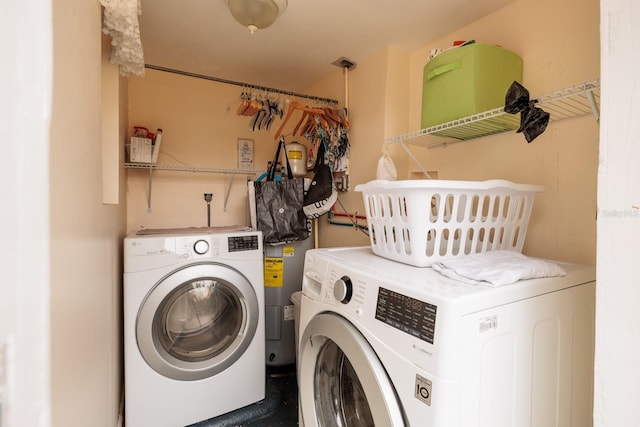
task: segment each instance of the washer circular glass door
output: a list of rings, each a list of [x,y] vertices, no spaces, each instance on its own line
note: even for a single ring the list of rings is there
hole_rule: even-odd
[[[210,377],[224,370],[240,358],[253,339],[258,324],[259,312],[258,300],[254,288],[245,276],[228,266],[214,263],[200,263],[189,265],[171,273],[159,281],[144,299],[139,310],[136,325],[136,337],[141,354],[149,365],[161,375],[178,380],[197,380]]]
[[[350,323],[339,315],[325,313],[314,316],[304,330],[301,341],[299,366],[300,400],[304,425],[308,427],[340,427],[405,426],[406,422],[394,388],[385,370],[374,351],[359,331]]]

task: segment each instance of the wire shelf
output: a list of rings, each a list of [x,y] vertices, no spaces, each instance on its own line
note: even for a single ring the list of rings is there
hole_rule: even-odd
[[[130,169],[144,169],[148,170],[148,183],[147,206],[147,212],[152,212],[152,199],[153,177],[153,171],[159,170],[166,171],[201,173],[209,173],[231,175],[225,195],[224,204],[224,211],[226,212],[229,198],[235,175],[258,175],[263,173],[263,170],[247,169],[231,169],[219,168],[197,167],[182,165],[163,165],[148,163],[131,163],[129,162],[124,164],[124,167]]]
[[[433,148],[490,135],[514,130],[519,127],[520,119],[519,113],[514,115],[504,112],[504,107],[498,108],[398,136],[387,138],[384,143],[391,144],[396,143],[417,145]],[[550,114],[550,121],[555,121],[592,113],[599,120],[600,88],[600,80],[591,81],[556,91],[534,99],[538,105]]]
[[[261,174],[265,170],[243,169],[210,168],[206,167],[197,167],[182,165],[165,165],[146,163],[125,163],[124,167],[132,169],[142,169],[157,170],[172,171],[185,172],[204,173],[227,174],[237,174],[252,175]]]

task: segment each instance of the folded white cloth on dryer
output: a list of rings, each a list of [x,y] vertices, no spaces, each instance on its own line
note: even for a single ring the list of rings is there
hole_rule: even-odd
[[[557,264],[544,260],[528,257],[518,252],[503,250],[497,250],[442,260],[433,264],[432,268],[447,277],[470,284],[490,285],[495,287],[514,283],[520,280],[546,277],[563,276],[567,273]]]

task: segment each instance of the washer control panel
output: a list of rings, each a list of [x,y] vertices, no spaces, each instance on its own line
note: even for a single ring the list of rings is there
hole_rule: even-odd
[[[431,344],[434,344],[434,338],[437,306],[390,290],[379,286],[375,318],[397,329]]]

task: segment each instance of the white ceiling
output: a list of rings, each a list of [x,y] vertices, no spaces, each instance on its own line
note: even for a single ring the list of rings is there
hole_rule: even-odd
[[[146,64],[158,66],[240,82],[292,91],[301,91],[337,69],[332,63],[343,56],[356,63],[386,46],[396,46],[411,51],[424,45],[431,40],[460,28],[514,1],[510,0],[288,0],[288,8],[271,27],[252,34],[233,19],[224,0],[142,0],[142,14],[139,18],[142,42]]]

